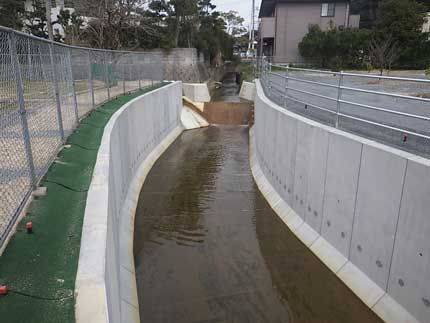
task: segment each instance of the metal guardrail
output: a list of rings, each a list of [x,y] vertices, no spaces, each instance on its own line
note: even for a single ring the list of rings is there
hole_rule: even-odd
[[[289,67],[288,65],[277,65],[261,58],[256,66],[264,88],[271,98],[288,108],[287,101],[303,105],[306,109],[310,107],[328,115],[334,116],[333,125],[339,129],[341,118],[355,121],[369,125],[376,126],[382,129],[387,129],[427,140],[430,139],[430,98],[426,98],[409,94],[402,94],[406,89],[411,90],[421,91],[423,96],[430,95],[430,79],[351,73]]]
[[[38,184],[67,138],[85,115],[106,101],[119,95],[140,89],[164,78],[164,57],[158,53],[103,50],[64,45],[32,36],[0,26],[0,248],[9,233],[32,191]]]

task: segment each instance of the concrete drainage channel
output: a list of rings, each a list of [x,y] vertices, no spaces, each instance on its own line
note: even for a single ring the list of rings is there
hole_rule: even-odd
[[[182,83],[175,82],[146,93],[141,92],[112,101],[90,115],[69,139],[71,147],[62,151],[42,182],[48,189],[48,195],[35,200],[28,211],[34,225],[34,234],[26,234],[22,223],[0,261],[0,284],[10,285],[10,294],[0,299],[0,316],[8,322],[60,322],[140,322],[139,306],[133,250],[133,240],[136,209],[141,188],[152,166],[184,129],[208,126],[205,118],[236,124],[253,123],[253,110],[249,103],[246,109],[241,110],[239,119],[229,104],[206,109],[198,103],[184,100],[187,109],[183,109]],[[428,276],[426,264],[428,244],[426,227],[415,224],[425,223],[426,195],[430,194],[428,183],[418,179],[427,178],[430,163],[426,160],[342,133],[282,110],[266,99],[257,81],[256,102],[256,124],[251,132],[250,155],[252,173],[260,190],[270,205],[296,236],[357,294],[364,303],[387,322],[428,322]],[[373,209],[366,208],[358,212],[366,221],[358,219],[335,240],[320,228],[323,224],[330,228],[340,228],[335,211],[332,219],[320,220],[324,215],[319,192],[325,192],[323,199],[330,197],[328,186],[336,177],[336,173],[319,177],[319,157],[334,159],[323,163],[326,170],[342,162],[342,158],[333,158],[333,145],[353,150],[346,159],[355,157],[353,140],[360,141],[358,172],[355,190],[357,205],[366,204],[379,211],[384,220],[371,224],[373,217],[368,216]],[[401,182],[402,188],[397,207],[397,220],[381,208],[379,201],[393,201],[395,183],[387,189],[379,187],[384,196],[376,201],[367,196],[357,180],[366,177],[361,184],[366,186],[373,177],[380,184],[386,176],[397,179],[382,169],[376,176],[367,165],[378,165],[382,159],[392,167],[405,165]],[[383,232],[387,221],[395,226],[394,238],[383,236],[383,250],[374,239],[380,227]],[[368,243],[372,243],[376,251],[381,249],[381,254],[375,258],[376,267],[370,270],[369,263],[359,258],[369,253]],[[360,226],[373,234],[367,241],[353,238]],[[357,245],[356,251],[349,247],[347,256],[341,247],[343,239]],[[365,149],[383,150],[371,164],[367,164],[375,155],[366,155]],[[342,146],[333,134],[346,137],[347,144]],[[420,187],[420,195],[410,195],[414,185]],[[420,245],[420,263],[412,256]],[[298,150],[299,137],[309,140]],[[274,148],[274,143],[283,146],[282,155]],[[228,138],[237,144],[238,136],[229,134]],[[397,156],[394,165],[389,157],[391,153]],[[233,149],[235,162],[239,162],[237,151]],[[400,264],[403,258],[408,260],[407,264]],[[327,145],[318,144],[327,138]],[[312,131],[312,136],[305,135],[307,130]],[[411,225],[416,232],[410,236]],[[315,216],[305,216],[306,210]],[[420,208],[410,206],[414,201]],[[337,303],[329,306],[343,306]]]

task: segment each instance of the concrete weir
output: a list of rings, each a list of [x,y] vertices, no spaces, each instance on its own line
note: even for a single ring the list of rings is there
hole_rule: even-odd
[[[428,219],[430,188],[430,160],[425,159],[318,123],[295,114],[276,105],[266,97],[261,86],[257,81],[255,100],[255,125],[251,132],[251,163],[254,177],[260,189],[272,207],[294,234],[318,256],[360,299],[386,322],[430,322],[430,225]]]

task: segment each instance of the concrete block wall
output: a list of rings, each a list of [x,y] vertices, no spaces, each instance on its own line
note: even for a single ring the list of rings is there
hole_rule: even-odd
[[[88,323],[121,322],[140,322],[136,287],[133,248],[134,216],[141,187],[147,174],[155,161],[169,145],[183,130],[180,119],[182,104],[182,82],[175,82],[138,97],[126,104],[114,114],[105,128],[88,194],[85,213],[78,270],[75,286],[76,304],[76,322]]]
[[[255,152],[255,157],[251,156],[254,176],[259,187],[274,209],[295,234],[341,279],[373,310],[386,322],[430,322],[430,161],[318,123],[288,111],[270,101],[264,94],[260,84],[257,80],[255,102],[255,125],[251,133],[251,147]]]

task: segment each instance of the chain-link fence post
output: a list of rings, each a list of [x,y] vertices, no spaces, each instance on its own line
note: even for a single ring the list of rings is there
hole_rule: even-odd
[[[109,71],[108,63],[107,54],[105,50],[103,53],[103,58],[105,69],[105,80],[107,88],[107,92],[108,100],[110,100],[110,88]]]
[[[139,59],[139,55],[143,55],[141,54],[135,54],[136,56],[136,62],[140,61],[138,72],[138,86],[140,91],[142,87],[141,84],[142,68],[141,60]]]
[[[62,116],[59,89],[58,83],[57,72],[55,65],[55,62],[53,50],[53,42],[49,42],[49,52],[51,64],[53,81],[54,85],[54,91],[56,104],[57,112],[58,123],[61,140],[62,144],[65,140],[64,132]]]
[[[72,88],[73,94],[72,92],[73,98],[74,110],[75,114],[76,122],[79,123],[79,119],[78,106],[76,92],[76,87],[75,80],[73,76],[73,70],[71,54],[71,49],[69,48],[67,49],[68,57],[68,62],[67,62],[70,68],[70,75],[72,82]]]
[[[124,96],[126,92],[125,77],[125,58],[126,56],[125,55],[121,57],[124,59],[121,60],[122,66],[121,71],[122,71],[123,87],[123,92]]]
[[[93,84],[92,69],[91,56],[91,52],[92,51],[88,50],[88,79],[89,87],[91,95],[91,99],[92,109],[96,108],[95,107],[94,86],[93,88]]]
[[[29,74],[29,79],[32,80],[33,80],[33,75],[32,58],[30,47],[30,42],[27,42],[27,48],[28,62],[29,66],[28,70]]]
[[[16,46],[15,33],[11,31],[8,35],[10,58],[11,57],[15,77],[17,100],[23,134],[23,138],[26,158],[28,166],[31,186],[35,188],[37,183],[34,164],[32,151],[29,131],[24,99],[23,90],[22,79]]]

